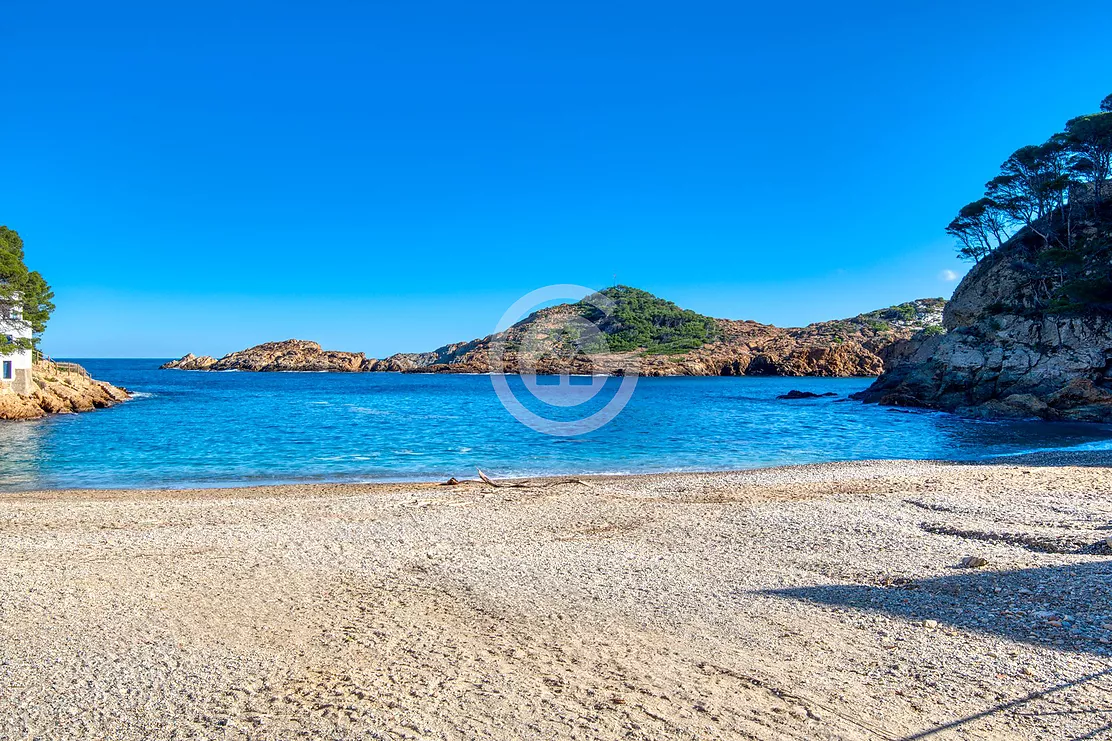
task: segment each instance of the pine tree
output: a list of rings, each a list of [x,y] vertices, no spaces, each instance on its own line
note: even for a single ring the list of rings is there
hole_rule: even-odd
[[[40,272],[28,270],[24,258],[23,241],[17,232],[5,226],[0,226],[0,317],[8,317],[13,308],[18,309],[24,321],[30,325],[33,335],[32,340],[17,340],[9,343],[4,335],[0,335],[0,352],[12,349],[32,349],[36,347],[55,307],[52,301],[54,294]]]

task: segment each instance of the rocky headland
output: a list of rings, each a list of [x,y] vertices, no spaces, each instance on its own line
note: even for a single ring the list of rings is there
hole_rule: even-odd
[[[32,376],[33,387],[30,394],[22,395],[12,392],[0,394],[0,420],[24,420],[40,418],[49,414],[84,412],[107,407],[130,399],[130,394],[126,390],[92,378],[81,366],[71,363],[61,363],[43,359],[33,365]]]
[[[858,398],[887,405],[925,407],[973,416],[997,418],[1025,418],[1112,423],[1112,303],[1107,295],[1107,251],[1112,245],[1112,204],[1104,204],[1092,216],[1069,223],[1074,244],[1067,250],[1058,246],[1054,234],[1065,226],[1049,218],[1040,231],[1025,229],[977,264],[962,281],[943,312],[944,333],[922,332],[890,349],[888,370]]]
[[[299,340],[267,343],[219,358],[189,355],[161,366],[170,369],[200,370],[452,373],[490,373],[492,345],[503,345],[502,372],[521,373],[526,350],[537,374],[621,372],[633,362],[642,376],[762,375],[767,376],[872,376],[880,374],[895,345],[922,330],[941,331],[943,299],[922,299],[842,320],[821,322],[798,328],[783,328],[746,320],[715,319],[687,311],[643,291],[620,286],[604,291],[619,306],[614,318],[597,322],[605,341],[595,352],[581,350],[569,336],[568,329],[585,317],[591,318],[583,303],[558,305],[537,311],[501,333],[466,342],[453,343],[425,353],[401,353],[382,359],[367,358],[364,354],[323,350],[318,343]]]
[[[1003,162],[998,175],[986,183],[983,197],[962,207],[945,231],[954,238],[960,255],[977,263],[959,285],[943,314],[944,333],[923,332],[892,349],[888,371],[858,398],[890,405],[919,406],[985,417],[1033,417],[1046,419],[1112,423],[1112,214],[1112,94],[1101,102],[1099,112],[1075,117],[1042,144],[1022,146]]]

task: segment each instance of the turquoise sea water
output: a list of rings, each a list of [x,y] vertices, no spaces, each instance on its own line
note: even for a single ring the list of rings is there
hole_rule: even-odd
[[[788,402],[774,398],[792,388],[845,395],[866,387],[871,379],[771,378],[641,378],[627,407],[609,424],[583,437],[561,438],[538,433],[517,422],[501,405],[487,376],[293,373],[274,374],[159,371],[159,360],[79,360],[94,376],[139,392],[135,400],[107,410],[19,423],[0,423],[0,490],[75,487],[179,487],[303,481],[403,480],[474,476],[476,466],[494,476],[751,468],[770,465],[871,458],[935,458],[968,459],[1047,448],[1110,445],[1112,430],[1098,426],[970,421],[943,414],[890,409],[829,398]],[[557,410],[564,419],[574,418],[607,402],[620,379],[612,379],[591,404]],[[514,378],[519,397],[529,398]],[[553,414],[538,403],[528,407]]]

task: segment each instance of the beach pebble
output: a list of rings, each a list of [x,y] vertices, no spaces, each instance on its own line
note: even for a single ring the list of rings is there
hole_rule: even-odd
[[[980,556],[971,556],[973,555],[964,557],[959,564],[965,568],[978,568],[988,565],[988,560]]]

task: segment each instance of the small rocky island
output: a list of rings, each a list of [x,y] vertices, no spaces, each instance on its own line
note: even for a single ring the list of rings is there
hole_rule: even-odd
[[[944,334],[923,332],[892,349],[888,370],[859,399],[890,405],[924,407],[983,417],[1026,418],[1112,423],[1112,212],[1112,183],[1109,178],[1112,159],[1112,98],[1107,97],[1099,113],[1076,117],[1044,144],[1020,148],[1001,166],[1001,174],[988,183],[985,198],[963,207],[947,230],[957,241],[961,254],[977,262],[959,285],[943,314]]]
[[[894,345],[922,330],[941,331],[943,299],[922,299],[842,320],[820,322],[800,328],[782,328],[750,321],[717,319],[686,310],[637,288],[616,286],[600,292],[615,303],[614,313],[608,318],[592,317],[593,306],[585,302],[558,305],[537,311],[500,334],[444,346],[427,353],[401,353],[382,359],[368,358],[362,353],[323,350],[318,343],[300,340],[267,343],[218,358],[190,354],[161,366],[168,369],[197,370],[452,373],[490,373],[490,352],[493,341],[504,341],[503,373],[519,373],[518,352],[526,338],[540,338],[538,373],[590,373],[600,368],[619,368],[632,356],[636,356],[641,376],[874,376],[881,373]],[[563,330],[579,316],[596,322],[605,336],[607,351],[588,354],[572,347]]]
[[[359,372],[368,370],[368,360],[363,353],[323,350],[317,342],[292,339],[284,341],[264,343],[248,349],[232,353],[219,359],[208,356],[197,356],[189,354],[177,360],[162,364],[163,369],[221,371],[280,372]]]

